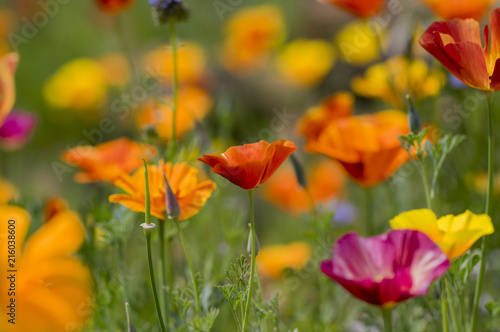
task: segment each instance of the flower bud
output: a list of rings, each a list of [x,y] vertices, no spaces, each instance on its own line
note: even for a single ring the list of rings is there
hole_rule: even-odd
[[[168,218],[173,219],[178,218],[181,214],[181,210],[178,201],[169,184],[165,173],[164,172],[165,188],[166,210]]]
[[[293,154],[289,156],[292,163],[296,177],[298,182],[302,188],[306,189],[307,185],[307,182],[305,173],[304,169],[296,157]]]
[[[127,324],[128,328],[128,332],[137,332],[137,331],[134,326],[132,322],[130,308],[128,301],[127,303],[126,301],[125,306],[126,310]]]
[[[153,18],[157,25],[173,22],[179,22],[187,20],[189,12],[181,0],[150,0],[149,3],[153,8]]]
[[[412,133],[417,134],[421,131],[422,127],[422,123],[418,113],[409,95],[406,95],[406,100],[408,108],[408,116],[409,126]]]
[[[247,245],[247,251],[251,256],[252,252],[252,232],[250,229]],[[256,233],[255,236],[255,256],[257,256],[260,250],[260,244]]]

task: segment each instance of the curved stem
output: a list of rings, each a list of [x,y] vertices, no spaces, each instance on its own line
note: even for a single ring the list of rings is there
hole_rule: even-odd
[[[146,238],[147,247],[148,265],[151,285],[153,293],[154,300],[158,319],[161,331],[166,332],[166,330],[162,316],[160,304],[156,286],[154,273],[152,260],[151,247],[151,232],[148,230],[144,230]]]
[[[249,199],[250,203],[251,225],[251,235],[252,239],[251,250],[251,267],[250,278],[249,282],[248,291],[244,317],[242,327],[242,332],[245,332],[247,327],[250,309],[254,280],[256,260],[255,248],[256,244],[255,235],[254,209],[253,204],[253,190],[248,190]]]
[[[493,114],[493,110],[494,92],[487,93],[488,105],[487,109],[488,117],[488,183],[486,203],[486,214],[490,216],[492,212],[494,177],[494,137]],[[482,291],[482,287],[484,278],[486,261],[486,245],[487,239],[485,235],[482,240],[481,249],[481,255],[480,268],[476,286],[473,307],[472,323],[469,330],[472,332],[476,331],[480,296]]]
[[[173,98],[172,126],[171,147],[171,158],[175,157],[176,149],[176,125],[178,102],[178,84],[179,86],[178,77],[177,44],[175,28],[175,24],[172,20],[170,23],[170,36],[172,52],[173,66],[172,96]]]
[[[385,332],[392,332],[392,309],[382,309],[382,313],[384,324],[384,328]]]
[[[194,294],[195,294],[196,308],[197,313],[200,314],[200,300],[198,286],[194,271],[189,253],[187,247],[183,233],[183,232],[179,224],[179,222],[178,218],[174,219],[181,241],[186,257],[190,271],[191,276],[193,284]]]

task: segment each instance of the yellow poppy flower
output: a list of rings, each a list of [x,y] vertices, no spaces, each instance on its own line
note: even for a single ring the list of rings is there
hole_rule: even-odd
[[[310,245],[304,242],[294,242],[286,245],[274,245],[262,248],[260,250],[257,257],[257,263],[259,274],[265,277],[276,279],[281,279],[284,271],[287,268],[298,270],[302,269],[310,259],[312,255],[312,249]]]
[[[279,55],[276,62],[276,66],[283,79],[292,85],[303,87],[311,86],[316,84],[326,76],[333,66],[335,62],[335,51],[333,46],[328,42],[321,40],[316,40],[298,39],[286,45]]]
[[[0,322],[0,330],[5,332],[24,331],[43,331],[64,332],[69,327],[78,331],[85,323],[91,314],[93,301],[90,272],[87,267],[74,257],[74,253],[81,247],[85,236],[85,231],[78,215],[70,210],[62,210],[54,215],[25,242],[25,237],[29,229],[30,219],[28,212],[19,207],[3,205],[0,208],[0,247],[7,248],[7,244],[11,244],[12,234],[9,230],[15,227],[15,261],[9,259],[7,250],[0,251],[0,271],[4,272],[11,269],[18,272],[8,272],[15,280],[15,295],[9,296],[10,280],[3,275],[0,281],[0,304],[2,308],[7,308],[12,302],[11,298],[15,298],[15,316],[5,316]],[[9,323],[6,319],[15,319],[15,325]]]
[[[380,40],[385,40],[385,31],[375,34],[365,22],[361,20],[357,20],[351,22],[344,26],[342,30],[335,37],[336,44],[339,51],[339,55],[343,60],[352,65],[359,66],[363,66],[378,59],[381,52],[380,47]]]
[[[4,204],[9,202],[12,199],[17,198],[18,194],[18,192],[14,185],[5,179],[4,179],[0,177],[0,204]]]
[[[398,56],[390,59],[383,63],[379,63],[372,66],[366,71],[365,76],[359,76],[354,78],[351,83],[353,91],[362,96],[370,98],[380,98],[385,102],[397,108],[403,108],[405,104],[404,97],[409,93],[415,100],[420,100],[437,95],[444,85],[446,81],[446,77],[443,72],[430,69],[424,61],[420,59],[410,60],[402,56]]]
[[[446,253],[450,260],[460,257],[464,253],[479,239],[483,236],[494,233],[493,225],[489,216],[484,214],[477,215],[467,210],[466,212],[457,216],[451,215],[444,216],[438,219],[432,210],[426,209],[420,209],[402,213],[390,221],[390,224],[393,229],[408,229],[421,231],[426,234]]]

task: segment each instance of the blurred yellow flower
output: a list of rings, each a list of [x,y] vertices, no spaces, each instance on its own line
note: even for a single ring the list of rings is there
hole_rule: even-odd
[[[354,78],[351,83],[353,91],[362,96],[370,98],[380,98],[385,102],[399,109],[403,108],[405,104],[405,97],[408,93],[416,100],[420,100],[437,95],[444,86],[446,82],[446,75],[442,71],[430,69],[426,63],[420,59],[409,60],[408,58],[402,56],[398,56],[390,59],[383,63],[376,64],[372,66],[366,71],[365,76],[359,76]]]
[[[11,10],[5,9],[1,9],[0,12],[0,57],[12,51],[10,46],[7,41],[7,36],[10,32],[14,30],[16,25],[17,21],[15,14]]]
[[[484,195],[488,194],[487,193],[488,181],[488,174],[486,173],[482,173],[478,174],[469,174],[466,178],[466,180],[467,184],[478,192]],[[500,174],[496,173],[494,177],[494,192],[496,195],[500,194]]]
[[[211,97],[204,91],[194,86],[186,86],[180,89],[178,99],[178,110],[176,114],[176,135],[178,139],[182,137],[189,131],[194,129],[196,122],[202,119],[208,113],[211,108],[213,103]],[[150,100],[144,104],[142,109],[138,115],[136,121],[138,128],[142,130],[148,127],[153,127],[161,140],[166,141],[171,140],[172,130],[172,123],[173,111],[170,106],[172,102],[171,97],[169,96],[164,98],[162,103],[156,101]]]
[[[122,54],[118,53],[112,53],[106,55],[99,59],[99,63],[103,74],[107,83],[111,86],[116,86],[121,87],[126,85],[130,80],[131,75],[130,71],[130,67],[127,59]]]
[[[334,65],[335,61],[335,51],[333,46],[328,42],[321,40],[316,40],[298,39],[286,45],[277,57],[276,66],[283,79],[292,85],[303,87],[311,86],[316,84],[324,78]]]
[[[199,45],[193,42],[186,41],[182,41],[179,46],[177,54],[178,68],[178,75],[179,83],[182,84],[188,83],[193,84],[198,82],[204,77],[206,68],[206,57],[204,49]],[[163,79],[165,83],[170,84],[173,73],[173,53],[169,45],[163,45],[151,51],[144,56],[142,61],[145,68],[148,68],[158,79]]]
[[[70,109],[80,111],[96,110],[104,104],[107,91],[106,77],[102,70],[99,62],[95,60],[87,58],[80,58],[71,61],[62,66],[45,84],[43,90],[44,97],[50,106],[57,109]]]
[[[282,13],[279,7],[272,5],[261,5],[263,6],[251,7],[241,10],[232,16],[228,21],[226,25],[226,39],[222,49],[221,60],[224,67],[231,71],[244,72],[259,68],[265,64],[272,49],[276,47],[282,42],[284,35],[284,21]]]
[[[464,213],[457,216],[451,215],[444,216],[438,219],[432,210],[426,209],[419,210],[414,210],[402,213],[390,221],[390,224],[393,229],[408,229],[421,231],[429,236],[443,251],[448,256],[450,260],[457,258],[464,254],[475,242],[483,236],[494,233],[493,225],[489,216],[484,214],[478,215],[474,214],[468,210]]]
[[[359,66],[363,66],[378,59],[381,52],[379,44],[385,40],[385,31],[374,33],[366,23],[366,22],[358,19],[347,24],[336,35],[335,40],[339,53],[339,57],[351,65]]]
[[[8,264],[8,250],[0,250],[0,271],[11,269],[17,270],[15,282],[16,286],[15,296],[7,296],[10,285],[9,279],[5,277],[0,278],[0,306],[5,309],[11,303],[11,299],[15,298],[16,313],[15,326],[6,320],[11,316],[5,316],[0,321],[0,330],[5,332],[24,331],[42,331],[61,332],[68,331],[68,326],[73,330],[81,329],[92,312],[93,298],[91,283],[91,277],[89,269],[73,256],[80,249],[85,237],[85,231],[78,215],[70,210],[61,211],[53,216],[25,241],[30,222],[30,217],[27,211],[19,207],[0,205],[0,247],[5,248],[10,243],[8,226],[13,224],[10,220],[15,220],[15,244],[16,250],[14,268]]]
[[[276,279],[281,279],[286,268],[287,269],[300,270],[305,266],[312,256],[312,249],[310,245],[304,242],[295,242],[285,245],[274,245],[261,248],[256,259],[257,259],[257,263],[259,274],[264,277]]]
[[[14,185],[5,179],[4,180],[1,176],[0,179],[0,204],[4,204],[8,203],[11,199],[14,199],[18,197],[18,192]]]

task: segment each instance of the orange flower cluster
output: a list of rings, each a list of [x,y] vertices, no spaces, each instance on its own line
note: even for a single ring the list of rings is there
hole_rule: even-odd
[[[142,163],[142,159],[149,160],[152,156],[156,155],[156,150],[154,147],[137,143],[126,138],[122,138],[101,144],[95,147],[91,146],[79,146],[66,151],[61,156],[62,160],[70,164],[79,168],[83,171],[75,175],[75,181],[82,183],[87,183],[103,181],[112,182],[118,178],[122,172],[130,173],[138,168]]]
[[[151,210],[151,214],[160,219],[164,219],[164,214],[166,210],[166,200],[164,174],[179,204],[181,210],[181,214],[178,220],[185,220],[190,218],[198,213],[216,188],[216,184],[212,180],[198,181],[198,170],[185,162],[176,164],[166,163],[161,159],[158,165],[147,165],[150,194]],[[145,212],[145,184],[144,167],[141,167],[131,175],[121,172],[119,178],[114,181],[114,185],[124,190],[127,194],[116,194],[109,197],[109,202],[121,204],[136,212]]]
[[[456,18],[465,19],[470,18],[478,20],[481,19],[494,1],[492,0],[473,0],[475,1],[467,0],[422,0],[422,2],[429,6],[436,15],[446,20],[450,20]]]
[[[409,160],[408,154],[400,145],[398,137],[410,132],[405,114],[399,111],[391,110],[368,115],[352,116],[349,106],[353,103],[330,103],[332,99],[325,101],[322,106],[308,110],[298,124],[302,134],[307,139],[306,148],[307,152],[323,154],[337,161],[348,175],[356,182],[366,188],[372,187],[389,178],[401,165]],[[324,105],[342,105],[337,108],[329,108]]]

